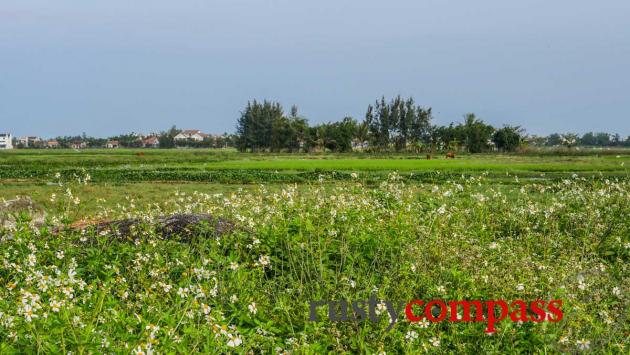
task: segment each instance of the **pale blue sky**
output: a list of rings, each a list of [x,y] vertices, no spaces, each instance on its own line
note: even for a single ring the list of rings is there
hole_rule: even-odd
[[[521,124],[531,133],[607,131],[630,135],[630,0],[581,1],[430,0],[356,1],[237,0],[215,1],[116,0],[100,1],[60,0],[2,0],[0,7],[0,131],[47,136],[84,133],[101,136],[133,131],[145,133],[165,129],[174,124],[181,128],[201,129],[210,133],[232,132],[241,108],[252,98],[278,100],[288,109],[294,102],[312,123],[338,120],[347,115],[362,119],[367,105],[382,95],[412,95],[421,104],[433,107],[437,124],[460,120],[465,112],[473,112],[491,124]]]

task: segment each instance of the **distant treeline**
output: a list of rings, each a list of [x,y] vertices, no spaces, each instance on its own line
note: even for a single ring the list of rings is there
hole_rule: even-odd
[[[372,105],[368,105],[364,119],[360,122],[349,116],[340,121],[309,126],[307,119],[299,115],[297,106],[291,106],[290,114],[286,115],[280,103],[267,101],[259,102],[255,100],[247,104],[237,123],[236,147],[243,152],[294,152],[303,151],[307,152],[320,151],[347,152],[355,150],[380,152],[389,151],[431,152],[440,151],[465,151],[471,153],[494,151],[510,152],[527,145],[540,146],[565,146],[569,148],[578,145],[589,146],[630,147],[630,136],[623,139],[617,134],[599,133],[588,133],[580,137],[575,134],[552,134],[546,137],[527,136],[521,127],[507,125],[500,128],[491,126],[471,113],[465,115],[464,122],[442,126],[432,124],[432,110],[415,104],[414,99],[398,97],[388,101],[383,97]]]
[[[527,146],[544,147],[563,146],[569,148],[577,146],[606,147],[630,147],[630,136],[624,138],[617,134],[589,132],[581,136],[571,133],[556,133],[546,136],[527,135],[521,126],[493,127],[471,113],[465,114],[462,122],[442,126],[433,124],[432,108],[417,105],[413,98],[404,98],[398,96],[388,101],[383,96],[367,107],[364,118],[360,121],[346,116],[340,121],[310,125],[307,119],[299,114],[297,106],[293,105],[287,115],[280,103],[269,101],[249,101],[237,121],[236,134],[205,135],[202,140],[175,138],[183,131],[174,126],[167,130],[145,136],[132,133],[104,138],[97,138],[84,135],[55,137],[53,147],[66,148],[106,148],[110,142],[115,142],[116,146],[128,148],[173,148],[180,147],[203,148],[236,148],[242,152],[348,152],[352,151],[375,152],[398,152],[429,153],[448,151],[475,153],[495,151],[511,152]],[[28,148],[51,148],[51,142],[42,140],[28,143]],[[27,147],[16,141],[16,148]],[[150,144],[146,139],[151,137],[156,138]]]

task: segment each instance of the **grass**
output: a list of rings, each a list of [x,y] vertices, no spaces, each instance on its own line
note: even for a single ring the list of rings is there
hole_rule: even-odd
[[[206,163],[201,166],[209,170],[234,169],[275,170],[292,170],[296,171],[321,170],[381,171],[435,171],[485,171],[516,172],[599,171],[616,172],[625,170],[619,166],[621,162],[630,161],[630,156],[614,160],[605,158],[593,157],[571,158],[552,158],[505,156],[496,155],[489,157],[467,157],[455,160],[441,159],[432,160],[420,159],[308,159],[301,158],[257,160],[234,160]]]
[[[83,151],[63,150],[28,150],[0,151],[0,166],[62,168],[71,166],[89,168],[97,167],[134,168],[149,168],[172,167],[199,168],[213,170],[232,169],[279,170],[312,170],[316,169],[333,170],[435,170],[512,170],[573,170],[584,171],[607,170],[623,170],[618,164],[630,162],[630,150],[619,150],[614,154],[592,154],[552,156],[546,154],[534,155],[498,154],[458,155],[457,159],[446,159],[440,155],[436,155],[433,160],[426,160],[425,154],[363,154],[359,153],[339,154],[242,154],[229,150],[190,149],[184,150],[143,150],[133,149],[103,150],[96,149]]]
[[[51,150],[27,150],[0,154],[0,179],[50,181],[55,171],[70,176],[86,171],[98,182],[178,181],[209,182],[228,184],[262,183],[267,182],[284,183],[301,182],[317,180],[319,172],[338,172],[336,179],[348,179],[350,172],[362,172],[377,179],[387,175],[391,171],[398,171],[405,175],[426,176],[433,180],[435,171],[447,174],[478,174],[485,171],[497,176],[507,173],[518,174],[524,177],[537,177],[549,173],[551,177],[565,177],[575,173],[591,175],[595,173],[610,176],[627,176],[627,167],[630,163],[630,155],[625,151],[617,151],[617,155],[596,155],[592,154],[556,156],[544,155],[466,155],[453,159],[438,158],[429,160],[417,155],[404,154],[392,155],[341,154],[333,155],[302,155],[240,154],[232,151],[214,150],[87,150],[83,151]]]
[[[0,179],[0,199],[28,195],[46,210],[46,223],[35,226],[26,213],[0,231],[0,353],[128,353],[132,351],[166,353],[495,353],[624,353],[628,351],[630,295],[630,184],[624,165],[629,155],[537,156],[465,156],[455,160],[424,160],[411,156],[275,156],[202,151],[152,151],[139,158],[133,150],[85,152],[24,152],[0,154],[0,164],[19,173]],[[310,321],[310,300],[367,300],[372,294],[380,300],[409,301],[414,299],[473,300],[562,300],[563,320],[535,322],[528,316],[523,323],[500,321],[494,334],[486,335],[487,323],[411,322],[401,318],[391,329],[386,310],[377,322],[333,322],[327,319],[325,306],[317,309],[319,321]],[[242,228],[222,236],[202,228],[191,242],[162,239],[150,221],[159,215],[203,212],[229,219]],[[79,219],[107,220],[139,216],[147,221],[131,238],[62,228]],[[192,171],[229,182],[194,181]],[[125,176],[137,177],[136,183],[123,180]],[[85,183],[85,172],[96,181]],[[171,173],[174,181],[159,180]]]

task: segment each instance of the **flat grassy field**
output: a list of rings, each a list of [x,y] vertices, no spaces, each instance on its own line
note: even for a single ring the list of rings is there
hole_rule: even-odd
[[[626,170],[620,163],[630,163],[630,150],[592,150],[557,156],[546,154],[531,155],[499,154],[459,155],[454,159],[447,159],[442,155],[435,154],[431,160],[427,160],[425,154],[418,155],[408,154],[362,154],[358,153],[338,154],[244,154],[229,150],[188,149],[172,150],[141,150],[129,149],[95,150],[26,150],[0,151],[0,166],[31,168],[61,169],[82,167],[90,168],[148,169],[171,168],[182,168],[212,170],[277,170],[290,171],[329,170],[349,170],[372,171],[386,170],[411,171],[442,170],[471,171],[598,171],[621,172]]]
[[[629,151],[572,151],[565,154],[467,155],[450,160],[403,154],[381,155],[353,154],[332,155],[246,154],[220,150],[43,150],[0,152],[0,201],[29,198],[28,208],[16,209],[0,204],[0,354],[37,353],[273,353],[277,354],[364,353],[368,354],[427,353],[627,353],[630,348],[630,188]],[[164,215],[207,214],[234,227],[219,231],[212,223],[200,225],[182,235],[166,235],[157,220]],[[97,228],[96,224],[132,218],[140,222],[126,234]],[[423,315],[424,319],[411,319],[403,306],[413,300],[443,300],[448,308],[411,307],[412,315]],[[446,303],[464,300],[483,302],[471,309]],[[341,301],[349,302],[345,319]],[[551,304],[560,305],[561,319]],[[428,320],[434,313],[445,318]]]
[[[437,155],[429,161],[424,156],[406,154],[392,155],[345,154],[329,155],[303,155],[240,154],[229,150],[121,150],[32,150],[0,152],[0,179],[50,180],[52,174],[59,172],[71,175],[83,170],[87,171],[95,181],[191,181],[229,183],[274,182],[299,182],[318,176],[312,172],[340,172],[339,179],[351,172],[364,172],[368,175],[385,175],[392,170],[403,174],[430,175],[436,172],[451,174],[478,174],[482,172],[498,175],[507,173],[519,174],[523,177],[534,176],[549,173],[554,177],[573,173],[602,174],[609,176],[625,176],[630,162],[630,150],[606,151],[600,150],[556,156],[547,154],[531,155],[508,155],[492,154],[459,156],[455,159],[448,159]]]
[[[0,151],[0,198],[10,199],[18,195],[28,195],[41,204],[48,205],[49,195],[58,189],[53,182],[57,173],[70,180],[74,175],[90,174],[92,184],[75,192],[87,205],[80,213],[91,213],[95,207],[94,201],[105,198],[113,204],[129,198],[144,202],[161,201],[174,192],[211,191],[225,192],[255,184],[267,184],[274,188],[286,183],[312,184],[324,176],[331,183],[344,183],[353,180],[352,173],[356,173],[362,181],[371,185],[378,184],[394,170],[409,183],[425,182],[438,183],[466,175],[475,176],[486,174],[486,183],[517,184],[529,181],[557,180],[574,174],[599,177],[627,177],[630,164],[630,150],[605,150],[597,149],[567,152],[563,155],[555,156],[542,151],[538,154],[509,155],[497,154],[461,155],[452,160],[436,154],[432,160],[427,160],[425,155],[399,154],[242,154],[230,149],[114,149],[63,150],[22,150]]]

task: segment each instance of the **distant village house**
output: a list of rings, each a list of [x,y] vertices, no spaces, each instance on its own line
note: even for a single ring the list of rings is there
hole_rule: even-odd
[[[191,140],[200,142],[209,137],[209,135],[201,132],[200,130],[184,130],[175,136],[174,139],[176,141],[182,141]]]
[[[159,148],[159,140],[157,137],[153,136],[149,137],[147,137],[143,142],[143,146],[146,148]]]
[[[75,149],[82,149],[87,148],[87,143],[82,141],[76,141],[70,143],[70,148]]]
[[[26,137],[21,137],[17,140],[18,144],[25,148],[38,146],[42,142],[41,138],[40,138],[36,136],[24,136]]]
[[[58,141],[56,140],[50,140],[46,142],[46,147],[49,148],[59,148],[60,145]]]
[[[368,148],[369,146],[368,141],[362,141],[358,139],[353,139],[351,143],[352,145],[352,150],[355,151],[362,151]]]
[[[12,135],[9,133],[0,133],[0,149],[12,149],[13,147],[12,139]]]
[[[109,149],[114,149],[119,148],[120,144],[119,145],[119,141],[115,140],[108,140],[106,143],[105,147]]]

